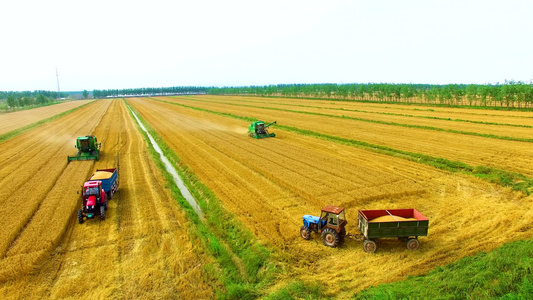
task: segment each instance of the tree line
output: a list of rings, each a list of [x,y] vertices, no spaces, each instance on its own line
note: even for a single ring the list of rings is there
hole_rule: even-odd
[[[424,103],[450,105],[493,106],[527,108],[533,107],[533,83],[507,81],[502,84],[453,84],[441,85],[419,84],[388,84],[378,83],[356,84],[284,84],[274,85],[213,88],[208,89],[208,93],[219,95],[226,94],[245,95],[268,96],[300,97],[336,99],[343,99],[390,102],[419,103]]]
[[[4,91],[0,91],[0,100],[5,100],[6,105],[6,109],[13,109],[36,105],[38,106],[53,102],[57,98],[67,97],[69,93],[60,93],[48,91],[40,90],[34,91],[12,91],[6,92]]]
[[[120,97],[147,96],[174,95],[183,94],[206,94],[209,87],[193,86],[177,86],[175,87],[141,88],[117,89],[93,90],[93,97],[96,98]]]

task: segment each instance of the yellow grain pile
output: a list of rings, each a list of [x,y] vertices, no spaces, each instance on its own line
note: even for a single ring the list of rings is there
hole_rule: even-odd
[[[95,180],[108,179],[112,176],[113,173],[112,172],[102,171],[98,171],[94,173],[92,177],[91,175],[91,180]]]
[[[406,218],[398,216],[392,215],[384,215],[386,216],[381,216],[373,219],[369,221],[370,223],[387,222],[408,221],[416,221],[416,219],[414,218]]]

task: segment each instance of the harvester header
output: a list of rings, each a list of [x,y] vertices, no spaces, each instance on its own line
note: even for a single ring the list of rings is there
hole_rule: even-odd
[[[91,134],[87,136],[77,137],[75,148],[79,149],[76,156],[68,156],[68,162],[75,160],[97,160],[99,159],[101,144],[97,142],[97,138]]]

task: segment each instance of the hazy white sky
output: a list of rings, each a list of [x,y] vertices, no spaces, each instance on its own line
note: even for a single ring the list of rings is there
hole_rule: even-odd
[[[533,0],[474,1],[388,0],[344,1],[284,0],[252,1],[221,0],[181,1],[147,0],[143,1],[101,0],[82,1],[68,0],[18,0],[0,2],[0,91],[19,90],[57,90],[56,67],[59,73],[60,90],[65,91],[141,87],[262,85],[286,83],[428,83],[435,84],[458,83],[494,83],[506,80],[529,81],[533,78]]]

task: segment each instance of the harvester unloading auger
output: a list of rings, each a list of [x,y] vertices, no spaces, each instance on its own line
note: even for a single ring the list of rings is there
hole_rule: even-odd
[[[99,159],[101,144],[97,142],[97,138],[92,135],[87,135],[89,136],[77,137],[75,148],[79,149],[76,156],[68,156],[68,162],[75,160],[97,160]]]
[[[252,137],[258,139],[270,137],[275,137],[275,133],[268,133],[268,132],[267,128],[272,125],[277,123],[277,121],[272,122],[267,125],[265,125],[263,121],[255,121],[249,125],[248,133],[250,137]]]

